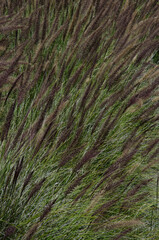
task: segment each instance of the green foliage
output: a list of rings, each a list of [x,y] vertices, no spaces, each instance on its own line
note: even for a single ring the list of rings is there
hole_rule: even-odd
[[[102,1],[94,0],[68,1],[64,0],[8,1],[3,0],[0,5],[0,121],[0,239],[46,239],[67,240],[84,239],[88,240],[107,239],[158,239],[158,153],[159,139],[157,135],[159,129],[158,118],[159,101],[158,94],[158,31],[157,18],[158,10],[156,1]]]
[[[159,50],[157,51],[156,52],[153,57],[153,62],[157,64],[159,63]]]

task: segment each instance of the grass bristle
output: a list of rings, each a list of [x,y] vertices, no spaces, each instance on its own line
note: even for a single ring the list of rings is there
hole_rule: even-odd
[[[0,190],[0,239],[72,239],[158,239],[158,172],[159,140],[158,136],[159,124],[159,65],[159,7],[157,1],[103,0],[63,0],[59,1],[55,0],[0,0]]]

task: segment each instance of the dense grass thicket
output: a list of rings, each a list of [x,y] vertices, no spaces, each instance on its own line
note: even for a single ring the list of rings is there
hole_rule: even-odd
[[[0,240],[27,240],[31,239],[48,240],[116,240],[159,239],[159,212],[158,208],[159,194],[158,190],[159,182],[159,50],[159,2],[155,0],[58,0],[0,0]]]

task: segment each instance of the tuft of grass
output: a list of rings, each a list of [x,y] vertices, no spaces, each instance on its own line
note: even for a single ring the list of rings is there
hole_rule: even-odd
[[[0,204],[0,239],[64,239],[68,240],[83,239],[158,239],[158,155],[159,140],[157,135],[159,128],[159,104],[158,100],[159,72],[158,60],[159,8],[157,1],[97,0],[58,1],[54,0],[21,0],[17,1],[3,0],[0,4]]]

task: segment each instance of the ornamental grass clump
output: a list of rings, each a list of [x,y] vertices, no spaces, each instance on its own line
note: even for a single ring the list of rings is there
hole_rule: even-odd
[[[79,239],[158,239],[158,171],[159,141],[158,137],[159,127],[159,69],[158,60],[159,38],[159,5],[157,1],[101,0],[59,0],[21,0],[17,1],[3,0],[0,4],[0,205],[0,239],[60,239],[74,240]]]

